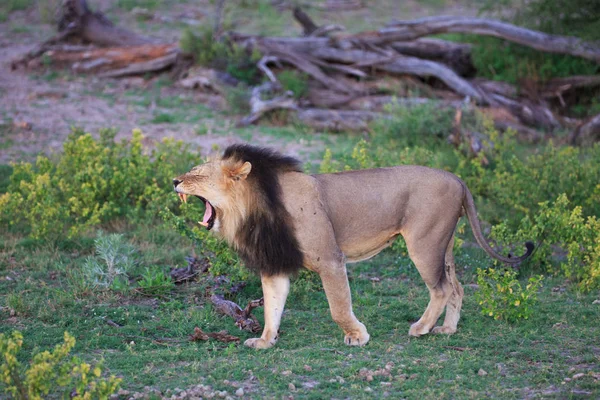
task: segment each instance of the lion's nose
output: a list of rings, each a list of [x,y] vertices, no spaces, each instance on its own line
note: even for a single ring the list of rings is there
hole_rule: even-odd
[[[182,181],[176,178],[174,180],[173,178],[173,183],[174,187],[178,187],[176,186],[182,182]]]

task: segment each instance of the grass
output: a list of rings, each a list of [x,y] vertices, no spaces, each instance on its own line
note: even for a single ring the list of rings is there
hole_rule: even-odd
[[[3,0],[0,6],[0,22],[3,22],[7,20],[10,13],[16,11],[24,10],[31,6],[35,2],[32,0]]]
[[[224,344],[217,342],[189,342],[188,337],[196,325],[208,332],[224,329],[244,340],[254,335],[236,330],[231,318],[219,316],[202,295],[203,289],[195,283],[175,287],[168,295],[157,298],[93,292],[81,285],[76,276],[85,258],[93,253],[93,240],[84,237],[50,244],[3,233],[0,243],[0,314],[5,321],[0,327],[0,332],[22,331],[25,338],[24,350],[27,356],[60,342],[63,331],[68,331],[78,339],[74,353],[91,362],[104,358],[106,371],[124,378],[123,388],[137,391],[148,385],[163,390],[203,383],[232,394],[237,390],[232,384],[243,384],[247,395],[253,398],[293,396],[311,398],[368,398],[386,396],[413,398],[480,398],[485,397],[518,398],[546,394],[561,398],[587,393],[592,397],[600,395],[598,382],[600,350],[597,346],[599,306],[593,303],[598,294],[582,295],[565,290],[561,282],[548,279],[530,320],[510,324],[481,315],[473,295],[474,270],[489,266],[490,260],[479,249],[466,249],[457,259],[466,293],[462,319],[456,335],[410,338],[407,333],[410,324],[419,318],[428,301],[428,293],[409,259],[386,252],[370,261],[350,266],[349,271],[356,315],[365,323],[371,334],[371,342],[364,348],[347,347],[342,342],[342,333],[330,318],[325,296],[317,276],[307,273],[293,283],[277,346],[267,351],[256,351],[239,344]],[[184,257],[193,251],[188,241],[160,225],[126,227],[127,236],[140,251],[140,270],[148,265],[185,266]],[[242,292],[232,299],[240,304],[261,296],[259,281],[254,277]],[[394,363],[389,376],[376,376],[368,382],[360,369],[376,371],[390,362]],[[580,379],[564,381],[578,373],[584,373]],[[108,324],[109,319],[123,327],[116,328]],[[255,313],[262,320],[261,309]],[[9,317],[11,308],[17,315]]]

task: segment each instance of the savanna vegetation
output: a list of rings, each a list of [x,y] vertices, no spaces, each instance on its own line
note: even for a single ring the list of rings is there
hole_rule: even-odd
[[[456,123],[456,109],[427,104],[407,107],[396,101],[386,106],[386,118],[372,120],[364,134],[317,132],[286,113],[274,112],[260,126],[238,130],[244,140],[310,143],[320,139],[321,146],[301,153],[307,172],[322,173],[405,164],[424,165],[453,172],[466,182],[475,197],[485,234],[499,252],[522,254],[524,241],[534,241],[537,251],[516,270],[492,261],[476,244],[465,220],[459,223],[455,248],[457,272],[466,294],[457,334],[409,338],[408,329],[426,307],[428,292],[406,253],[402,238],[372,260],[348,266],[356,316],[368,327],[372,340],[362,349],[343,345],[342,333],[331,319],[319,278],[306,270],[293,279],[278,345],[262,353],[240,344],[257,334],[239,330],[230,318],[219,314],[207,295],[217,280],[225,297],[241,305],[262,296],[260,282],[228,247],[197,225],[204,211],[200,201],[179,202],[170,179],[204,160],[195,146],[172,138],[146,146],[143,127],[116,141],[118,128],[89,133],[74,127],[58,154],[36,154],[35,161],[0,164],[0,388],[8,398],[106,398],[113,392],[117,398],[143,397],[342,398],[594,398],[600,396],[600,191],[600,143],[580,148],[564,145],[565,130],[552,133],[536,144],[523,143],[512,129],[500,133],[491,120],[472,105],[461,106],[461,131],[476,133],[478,150],[465,140],[449,143],[448,137]],[[469,38],[476,44],[473,57],[479,76],[512,83],[534,76],[553,77],[598,73],[598,65],[568,56],[548,56],[494,39]],[[157,104],[160,110],[148,124],[197,124],[198,137],[215,128],[212,119],[229,119],[231,113],[194,108],[186,115],[190,101],[160,95],[161,80],[152,87],[130,92],[130,106]],[[558,21],[553,10],[584,1],[535,0],[515,9],[513,20],[552,33],[568,34],[598,40],[597,21],[565,12]],[[254,64],[261,56],[215,45],[196,49],[201,64],[224,70],[249,86],[264,79]],[[210,273],[188,282],[174,282],[170,270],[189,265],[191,256],[208,263]],[[289,70],[278,75],[281,84],[299,100],[307,94],[307,75]],[[572,106],[572,115],[594,115],[599,103],[592,89]],[[270,2],[257,1],[265,25],[279,32],[286,29]],[[211,334],[222,330],[242,341],[190,340],[196,326]],[[117,9],[161,8],[161,2],[118,0]],[[234,113],[244,95],[238,86],[224,93]],[[14,0],[0,10],[6,14],[32,4]],[[484,12],[497,12],[496,2],[484,2]],[[251,1],[241,4],[255,12]],[[253,312],[262,322],[262,309]]]

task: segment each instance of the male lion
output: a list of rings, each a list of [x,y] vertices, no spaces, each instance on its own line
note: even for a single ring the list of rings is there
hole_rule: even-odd
[[[420,336],[430,332],[451,334],[456,331],[464,292],[456,277],[452,251],[454,231],[459,218],[466,213],[478,244],[492,257],[509,264],[520,263],[532,253],[533,245],[528,242],[526,254],[517,258],[504,257],[496,253],[483,237],[471,194],[462,181],[452,173],[419,166],[402,166],[328,174],[310,175],[303,173],[298,161],[269,150],[246,145],[234,145],[227,148],[222,157],[195,167],[191,171],[173,179],[175,190],[184,202],[189,194],[204,201],[206,209],[201,225],[213,230],[237,250],[247,266],[260,273],[264,297],[265,328],[260,338],[247,339],[245,345],[255,348],[269,348],[277,342],[280,322],[290,285],[290,276],[303,266],[320,274],[334,321],[343,329],[347,345],[365,345],[370,337],[365,327],[354,315],[345,264],[370,258],[389,246],[398,235],[404,236],[409,254],[430,291],[430,302],[421,318],[410,327],[409,336]],[[445,306],[446,313],[443,325],[434,327]]]

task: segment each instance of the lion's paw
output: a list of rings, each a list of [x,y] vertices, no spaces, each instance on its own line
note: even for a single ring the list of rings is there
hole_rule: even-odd
[[[276,343],[272,342],[269,342],[261,338],[250,338],[250,339],[245,340],[244,345],[251,348],[260,349],[267,349],[271,347]]]
[[[433,328],[432,333],[437,334],[452,334],[456,332],[456,328],[454,328],[446,326],[437,326]]]
[[[417,323],[412,324],[409,330],[409,335],[411,336],[418,337],[429,333],[429,329],[423,324],[419,322],[415,322]]]
[[[370,336],[367,331],[365,326],[362,323],[358,330],[346,333],[344,340],[344,344],[351,346],[361,346],[366,345],[370,338]]]

